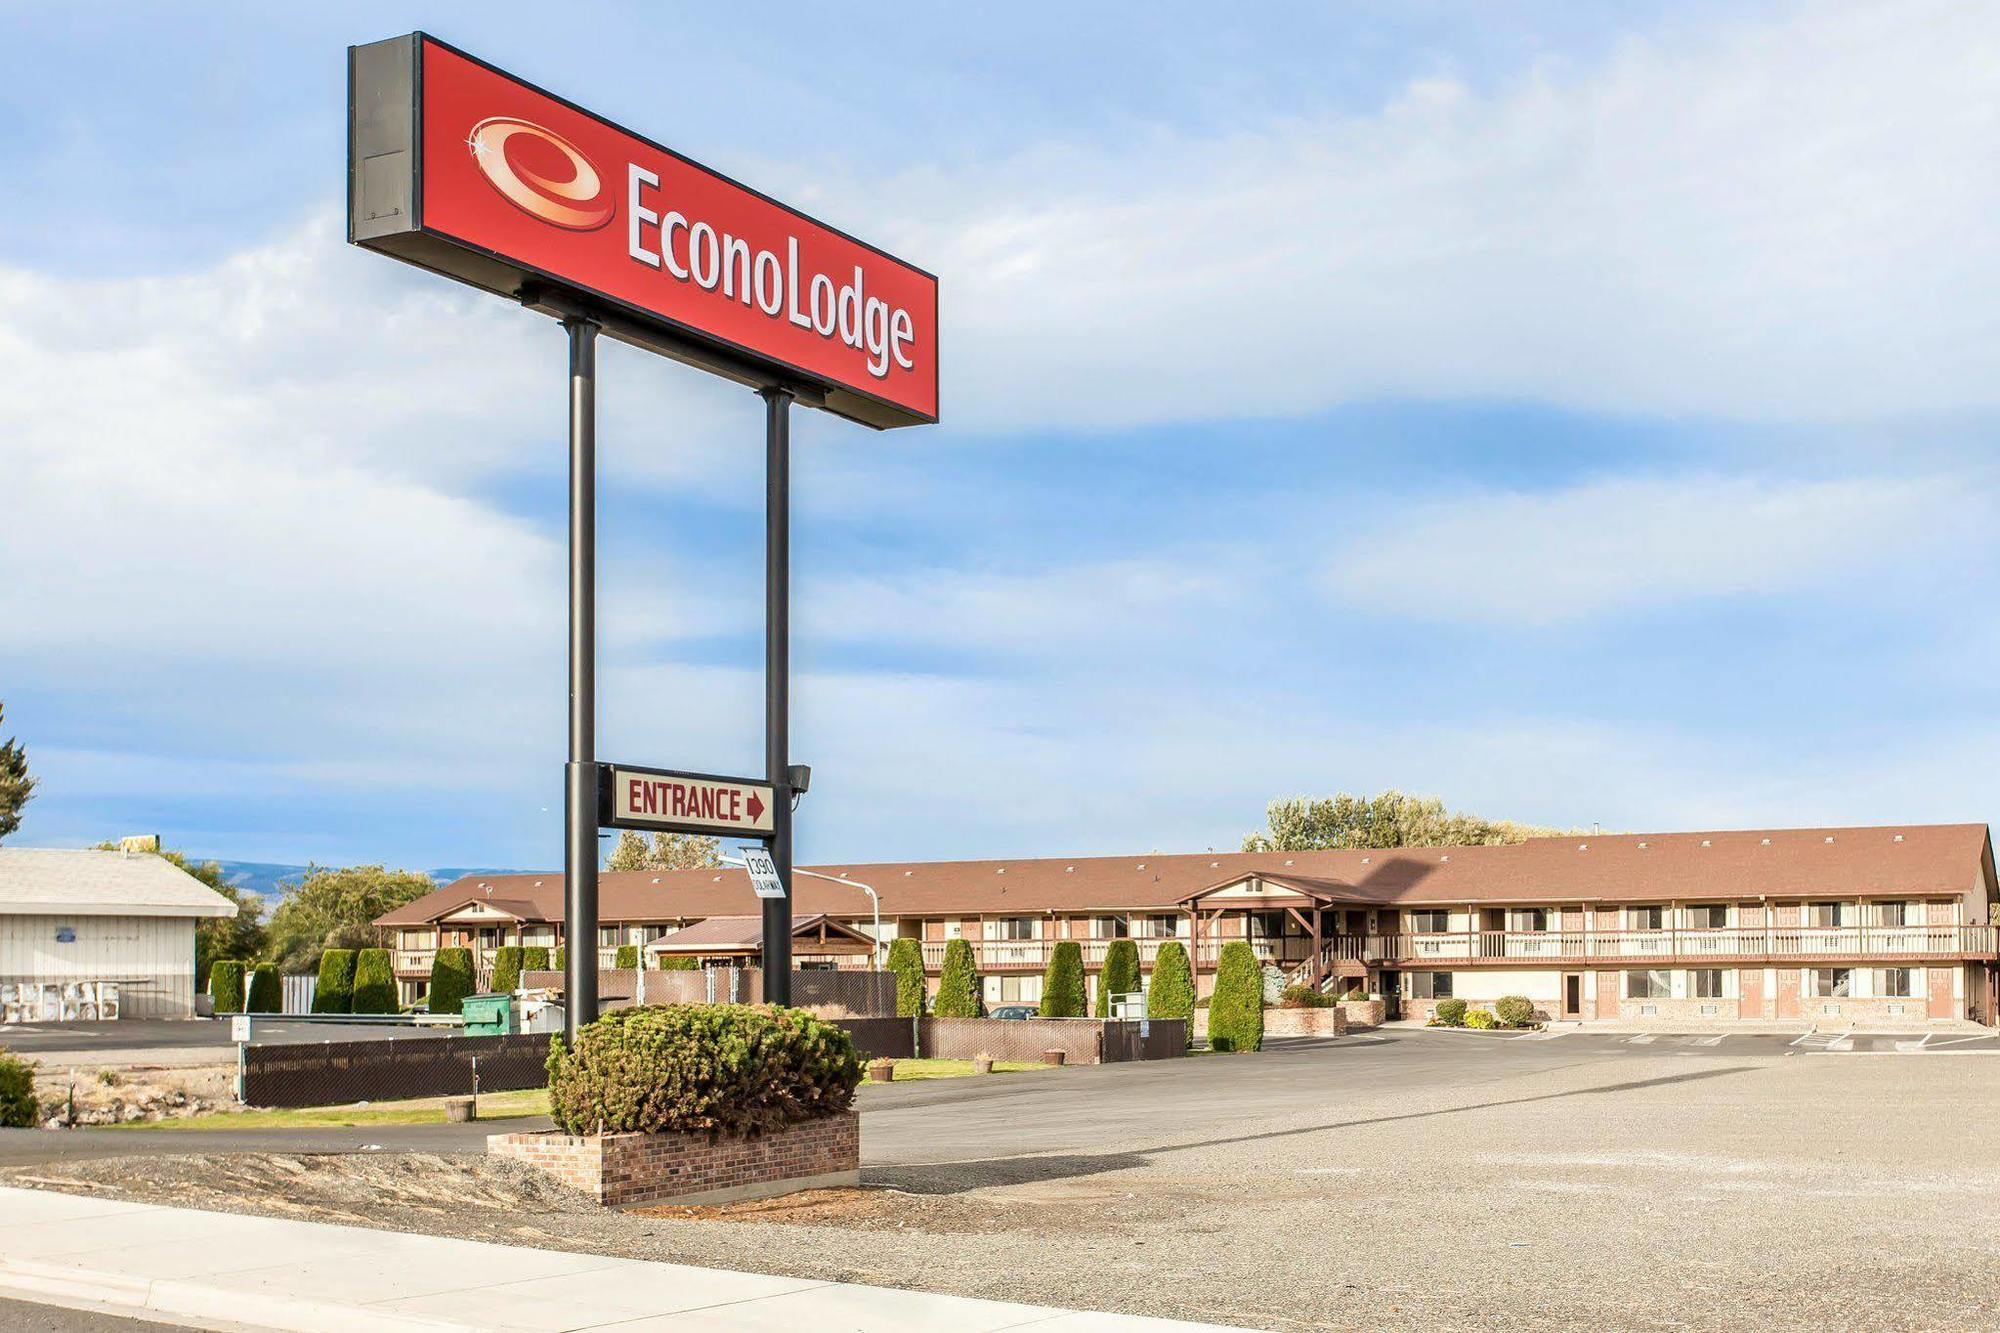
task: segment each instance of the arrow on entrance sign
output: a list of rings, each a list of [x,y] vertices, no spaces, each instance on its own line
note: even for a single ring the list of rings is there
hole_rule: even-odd
[[[611,827],[769,838],[774,830],[775,793],[772,784],[753,780],[666,770],[642,769],[617,765],[601,765],[599,797],[600,825]]]

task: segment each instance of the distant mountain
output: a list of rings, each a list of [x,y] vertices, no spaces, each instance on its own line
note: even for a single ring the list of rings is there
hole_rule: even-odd
[[[308,870],[307,865],[240,861],[192,856],[197,861],[212,859],[222,868],[226,881],[241,890],[257,894],[268,904],[274,905],[295,889]],[[515,872],[494,868],[464,867],[444,867],[426,870],[432,879],[441,886],[467,874],[503,874]]]

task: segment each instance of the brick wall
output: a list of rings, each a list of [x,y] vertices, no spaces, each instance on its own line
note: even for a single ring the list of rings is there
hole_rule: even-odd
[[[1347,1028],[1346,1016],[1339,1007],[1320,1008],[1267,1008],[1264,1012],[1264,1034],[1266,1041],[1274,1038],[1345,1035]]]
[[[1385,1020],[1386,1006],[1383,1000],[1366,1000],[1362,1001],[1340,1001],[1338,1006],[1350,1028],[1380,1026]]]
[[[802,1189],[859,1183],[859,1114],[851,1111],[749,1139],[676,1134],[620,1134],[600,1136],[570,1136],[552,1132],[496,1135],[488,1137],[488,1154],[521,1162],[612,1208],[670,1201],[690,1203],[769,1197]]]

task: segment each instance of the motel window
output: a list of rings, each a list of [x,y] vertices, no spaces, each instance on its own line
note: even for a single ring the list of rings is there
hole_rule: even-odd
[[[1545,932],[1548,928],[1548,911],[1543,908],[1526,908],[1514,910],[1512,929],[1523,932]]]
[[[1142,919],[1143,937],[1151,939],[1167,939],[1174,938],[1179,934],[1182,918],[1176,914],[1151,914]]]
[[[1809,924],[1816,928],[1832,928],[1843,925],[1843,910],[1847,905],[1840,902],[1815,902],[1809,906]]]
[[[1664,970],[1635,970],[1626,972],[1626,998],[1631,999],[1662,999],[1671,996],[1671,981],[1669,972]]]
[[[1913,969],[1906,967],[1882,969],[1879,975],[1878,994],[1887,997],[1909,998],[1913,995]]]
[[[1722,969],[1694,969],[1689,971],[1689,988],[1692,996],[1701,999],[1717,999],[1724,997],[1724,974]]]
[[[1626,908],[1627,929],[1653,931],[1663,929],[1665,924],[1665,909],[1660,906],[1645,906]]]
[[[621,926],[599,926],[598,931],[598,943],[600,948],[613,948],[622,943],[621,936]]]
[[[1415,910],[1410,913],[1410,927],[1414,933],[1442,933],[1450,930],[1450,915],[1447,910]]]
[[[1848,968],[1812,969],[1809,974],[1809,984],[1812,996],[1824,998],[1843,998],[1852,995],[1852,969]]]
[[[1104,916],[1093,919],[1093,937],[1100,939],[1121,939],[1129,936],[1129,920],[1123,916]]]
[[[1887,927],[1901,927],[1917,924],[1917,916],[1911,903],[1902,901],[1882,902],[1874,905],[1877,925]]]
[[[1451,998],[1453,993],[1453,974],[1449,972],[1414,972],[1409,974],[1410,996],[1419,999],[1442,999]]]
[[[1285,933],[1286,914],[1282,911],[1259,911],[1248,914],[1248,927],[1249,937],[1253,939],[1281,939]]]
[[[991,938],[999,940],[1020,941],[1031,940],[1035,938],[1036,919],[1032,917],[1008,917],[997,919],[989,923],[992,930]]]
[[[1729,907],[1725,904],[1704,904],[1685,908],[1687,927],[1695,929],[1722,929],[1728,926]]]

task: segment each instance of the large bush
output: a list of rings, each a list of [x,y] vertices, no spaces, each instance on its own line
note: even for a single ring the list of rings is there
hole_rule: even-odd
[[[1470,1010],[1464,1016],[1464,1026],[1470,1029],[1489,1030],[1497,1027],[1497,1020],[1492,1012],[1484,1010]]]
[[[1455,1027],[1465,1025],[1467,1006],[1463,999],[1448,998],[1435,1003],[1435,1019],[1440,1025]]]
[[[1096,994],[1096,1015],[1101,1018],[1111,1017],[1111,997],[1137,992],[1141,989],[1140,976],[1140,959],[1137,944],[1129,939],[1116,939],[1108,946],[1103,967],[1098,974]]]
[[[636,970],[639,966],[640,951],[637,945],[631,944],[624,944],[617,947],[614,958],[614,965],[616,969],[625,970]]]
[[[698,970],[700,965],[696,957],[683,954],[674,955],[662,954],[656,970],[665,971],[691,971]]]
[[[980,979],[977,974],[970,944],[961,938],[952,940],[946,946],[938,993],[933,1006],[933,1014],[942,1017],[980,1017],[983,1013]]]
[[[1147,1013],[1149,1018],[1172,1019],[1191,1019],[1194,1009],[1195,989],[1186,948],[1178,940],[1162,943],[1156,957],[1147,994]]]
[[[551,970],[551,950],[546,946],[528,946],[522,949],[521,968],[523,972],[542,971]]]
[[[1332,1007],[1336,1002],[1333,996],[1311,985],[1296,983],[1285,987],[1280,996],[1279,1005],[1283,1008],[1292,1009]]]
[[[556,946],[553,953],[552,964],[553,969],[559,971],[566,971],[566,946]]]
[[[1086,1001],[1086,984],[1079,942],[1071,940],[1057,941],[1045,971],[1043,989],[1038,1012],[1043,1017],[1084,1017]]]
[[[896,1011],[898,1016],[921,1016],[926,1008],[926,982],[920,942],[914,938],[899,937],[891,942],[887,960],[888,969],[896,975]]]
[[[457,1014],[461,1012],[463,999],[475,990],[475,974],[471,949],[462,947],[439,948],[434,955],[426,1003],[427,1011],[432,1014]]]
[[[1263,1031],[1263,980],[1262,969],[1250,944],[1242,940],[1231,940],[1222,949],[1209,1014],[1209,1044],[1213,1050],[1239,1052],[1260,1050]]]
[[[501,946],[495,950],[491,989],[493,993],[510,993],[519,988],[522,969],[522,962],[525,951],[521,946]]]
[[[353,950],[329,948],[322,953],[314,995],[312,1009],[314,1013],[331,1014],[347,1014],[352,1012],[354,974],[356,955]]]
[[[1516,995],[1502,996],[1495,1004],[1494,1012],[1503,1027],[1519,1028],[1529,1026],[1534,1021],[1534,1006],[1528,998]]]
[[[398,994],[394,976],[390,950],[383,948],[367,948],[359,951],[356,961],[352,1010],[356,1014],[393,1014],[399,1011]]]
[[[239,960],[217,960],[212,966],[209,981],[209,992],[213,1000],[214,1011],[218,1013],[245,1013],[245,965]]]
[[[6,1051],[0,1051],[0,1128],[34,1128],[38,1122],[38,1104],[33,1081],[34,1065]]]
[[[676,1004],[634,1007],[612,1012],[580,1029],[573,1051],[553,1038],[548,1063],[550,1112],[559,1127],[571,1134],[637,1132],[754,1135],[848,1110],[864,1068],[846,1032],[802,1010],[768,1006]]]
[[[272,965],[260,965],[252,972],[247,999],[246,1012],[273,1014],[281,1012],[283,1005],[282,984],[277,968]]]

